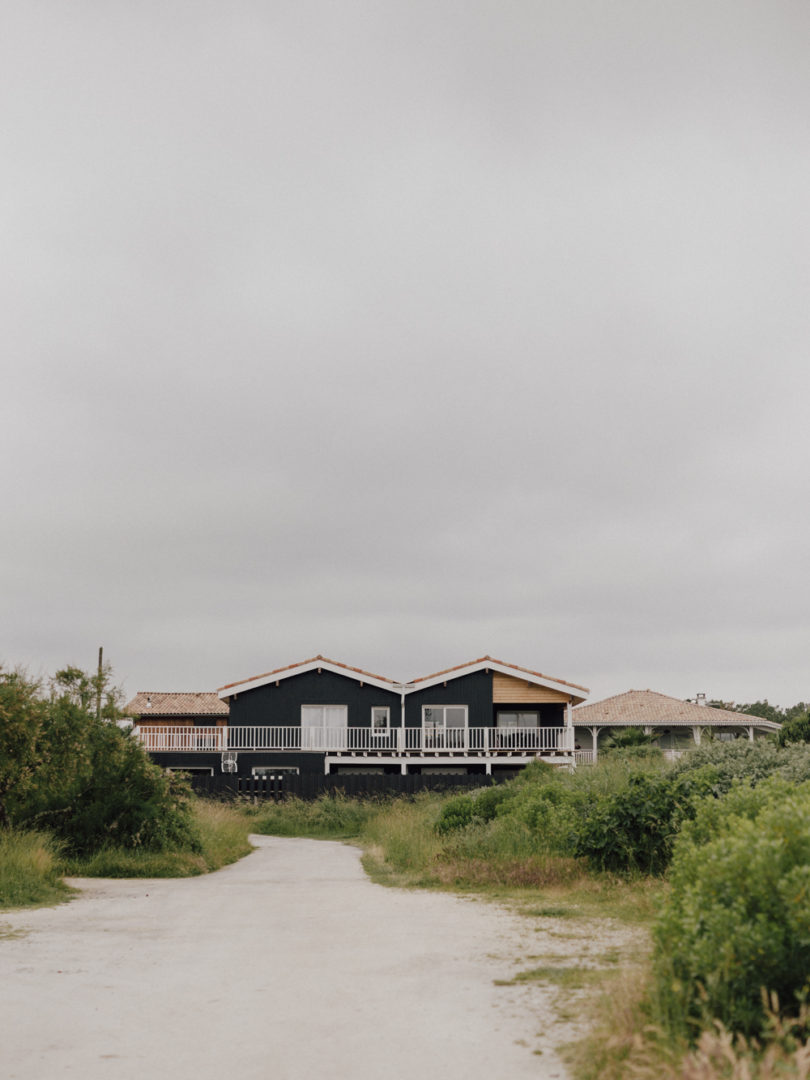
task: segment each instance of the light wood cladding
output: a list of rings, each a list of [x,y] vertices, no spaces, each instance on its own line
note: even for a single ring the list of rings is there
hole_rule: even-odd
[[[543,687],[519,678],[508,676],[498,672],[493,672],[493,703],[522,704],[535,704],[567,702],[570,696],[559,691]]]

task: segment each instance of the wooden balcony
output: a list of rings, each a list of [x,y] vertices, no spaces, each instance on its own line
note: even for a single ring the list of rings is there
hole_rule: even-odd
[[[572,754],[574,750],[573,728],[568,727],[501,728],[491,727],[438,728],[393,728],[376,732],[369,727],[313,728],[294,726],[222,726],[200,727],[180,725],[150,725],[133,729],[135,735],[149,752],[186,752],[261,751],[409,757],[439,754],[463,757],[482,757],[502,755]]]

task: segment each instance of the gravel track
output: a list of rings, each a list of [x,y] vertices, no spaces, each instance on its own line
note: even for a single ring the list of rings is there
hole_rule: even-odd
[[[539,939],[531,923],[493,905],[444,894],[383,888],[366,879],[355,848],[331,842],[254,837],[255,853],[220,872],[200,878],[148,880],[75,880],[83,895],[62,907],[0,914],[0,1075],[6,1080],[136,1080],[146,1076],[176,1080],[301,1080],[314,1077],[392,1080],[563,1078],[566,1074],[552,1047],[562,1036],[550,1006],[554,990],[537,986],[496,987],[494,979],[509,979]]]

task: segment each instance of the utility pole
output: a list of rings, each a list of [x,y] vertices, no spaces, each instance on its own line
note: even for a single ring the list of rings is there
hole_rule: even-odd
[[[98,668],[96,694],[96,717],[99,722],[101,718],[102,686],[103,678],[103,647],[99,647],[98,660]]]

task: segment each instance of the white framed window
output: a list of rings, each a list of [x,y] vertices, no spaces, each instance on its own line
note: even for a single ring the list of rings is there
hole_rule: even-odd
[[[371,708],[371,735],[380,737],[388,734],[390,727],[390,707],[375,706]]]
[[[527,728],[535,728],[540,726],[539,721],[539,711],[518,711],[510,710],[508,711],[498,711],[496,723],[498,728],[512,729]]]
[[[468,726],[468,705],[424,705],[422,709],[422,719],[424,746],[433,748],[460,749],[466,747]]]
[[[169,773],[179,772],[194,775],[214,775],[214,767],[196,766],[167,766],[165,771]]]

